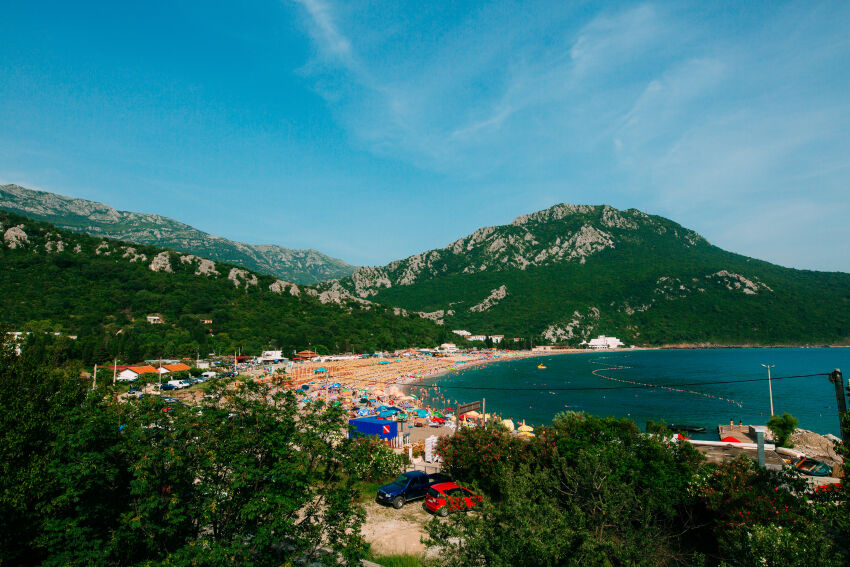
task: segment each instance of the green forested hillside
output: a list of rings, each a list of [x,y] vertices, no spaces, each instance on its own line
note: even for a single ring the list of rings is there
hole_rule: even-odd
[[[0,322],[13,330],[52,331],[78,336],[77,340],[68,340],[69,346],[81,360],[95,362],[118,357],[129,362],[144,358],[204,355],[209,352],[232,353],[236,348],[253,354],[262,349],[278,348],[287,353],[309,347],[319,351],[365,351],[415,345],[433,345],[444,337],[446,330],[416,316],[399,316],[380,306],[350,302],[322,304],[315,289],[296,285],[229,265],[152,247],[132,245],[73,233],[9,213],[0,212],[0,266]],[[149,324],[146,315],[160,314],[165,324]]]
[[[510,225],[484,228],[440,250],[426,252],[381,268],[362,268],[339,283],[353,294],[379,303],[428,312],[441,312],[447,326],[477,333],[494,333],[574,344],[597,334],[616,335],[631,344],[711,343],[716,344],[781,344],[842,343],[850,339],[850,275],[789,269],[724,251],[672,221],[633,210],[621,211],[605,206],[562,205],[519,218]]]

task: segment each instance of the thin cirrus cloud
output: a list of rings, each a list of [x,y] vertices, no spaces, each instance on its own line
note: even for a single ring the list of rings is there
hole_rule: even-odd
[[[537,188],[562,183],[564,200],[621,204],[664,214],[699,231],[725,248],[794,266],[850,270],[850,252],[819,247],[805,237],[839,210],[846,210],[847,160],[850,150],[850,78],[839,70],[850,64],[850,44],[846,41],[850,12],[846,5],[780,5],[760,13],[732,8],[700,12],[696,7],[646,4],[628,8],[603,7],[592,13],[545,2],[520,7],[513,4],[471,11],[437,22],[440,41],[404,40],[411,30],[389,16],[382,31],[375,28],[376,15],[362,17],[372,6],[346,4],[345,12],[328,0],[299,0],[311,21],[308,32],[316,47],[315,64],[304,76],[326,97],[329,106],[357,144],[378,155],[398,159],[445,176],[451,182],[509,180],[533,203]],[[806,215],[770,214],[785,224],[761,223],[762,233],[736,228],[742,209],[785,211],[803,195],[807,200]],[[799,256],[788,253],[808,246],[812,251]]]

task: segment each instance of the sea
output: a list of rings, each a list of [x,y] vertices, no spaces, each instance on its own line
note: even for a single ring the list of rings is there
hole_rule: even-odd
[[[488,413],[534,425],[549,424],[557,413],[569,410],[630,419],[644,430],[647,420],[706,427],[706,433],[691,435],[695,438],[717,439],[717,425],[732,422],[761,426],[770,418],[770,398],[766,364],[771,367],[774,414],[788,413],[799,419],[798,427],[821,433],[839,434],[838,412],[834,386],[827,375],[836,368],[850,372],[850,348],[730,348],[724,349],[631,350],[610,352],[598,351],[509,360],[474,369],[464,369],[462,365],[449,374],[422,382],[432,387],[417,390],[432,407],[447,407],[483,399]]]

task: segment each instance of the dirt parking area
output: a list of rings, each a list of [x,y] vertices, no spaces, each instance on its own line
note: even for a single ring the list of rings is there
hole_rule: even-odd
[[[370,543],[377,554],[384,555],[402,554],[407,555],[422,555],[425,551],[425,545],[420,542],[425,535],[424,524],[431,520],[434,516],[423,509],[422,500],[407,503],[400,511],[374,502],[365,504],[367,515],[362,531],[366,541]]]

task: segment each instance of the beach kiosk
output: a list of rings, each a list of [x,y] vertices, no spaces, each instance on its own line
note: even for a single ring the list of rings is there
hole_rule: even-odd
[[[359,435],[378,435],[382,440],[391,441],[395,440],[399,433],[398,422],[389,420],[372,417],[349,419],[349,438]]]

